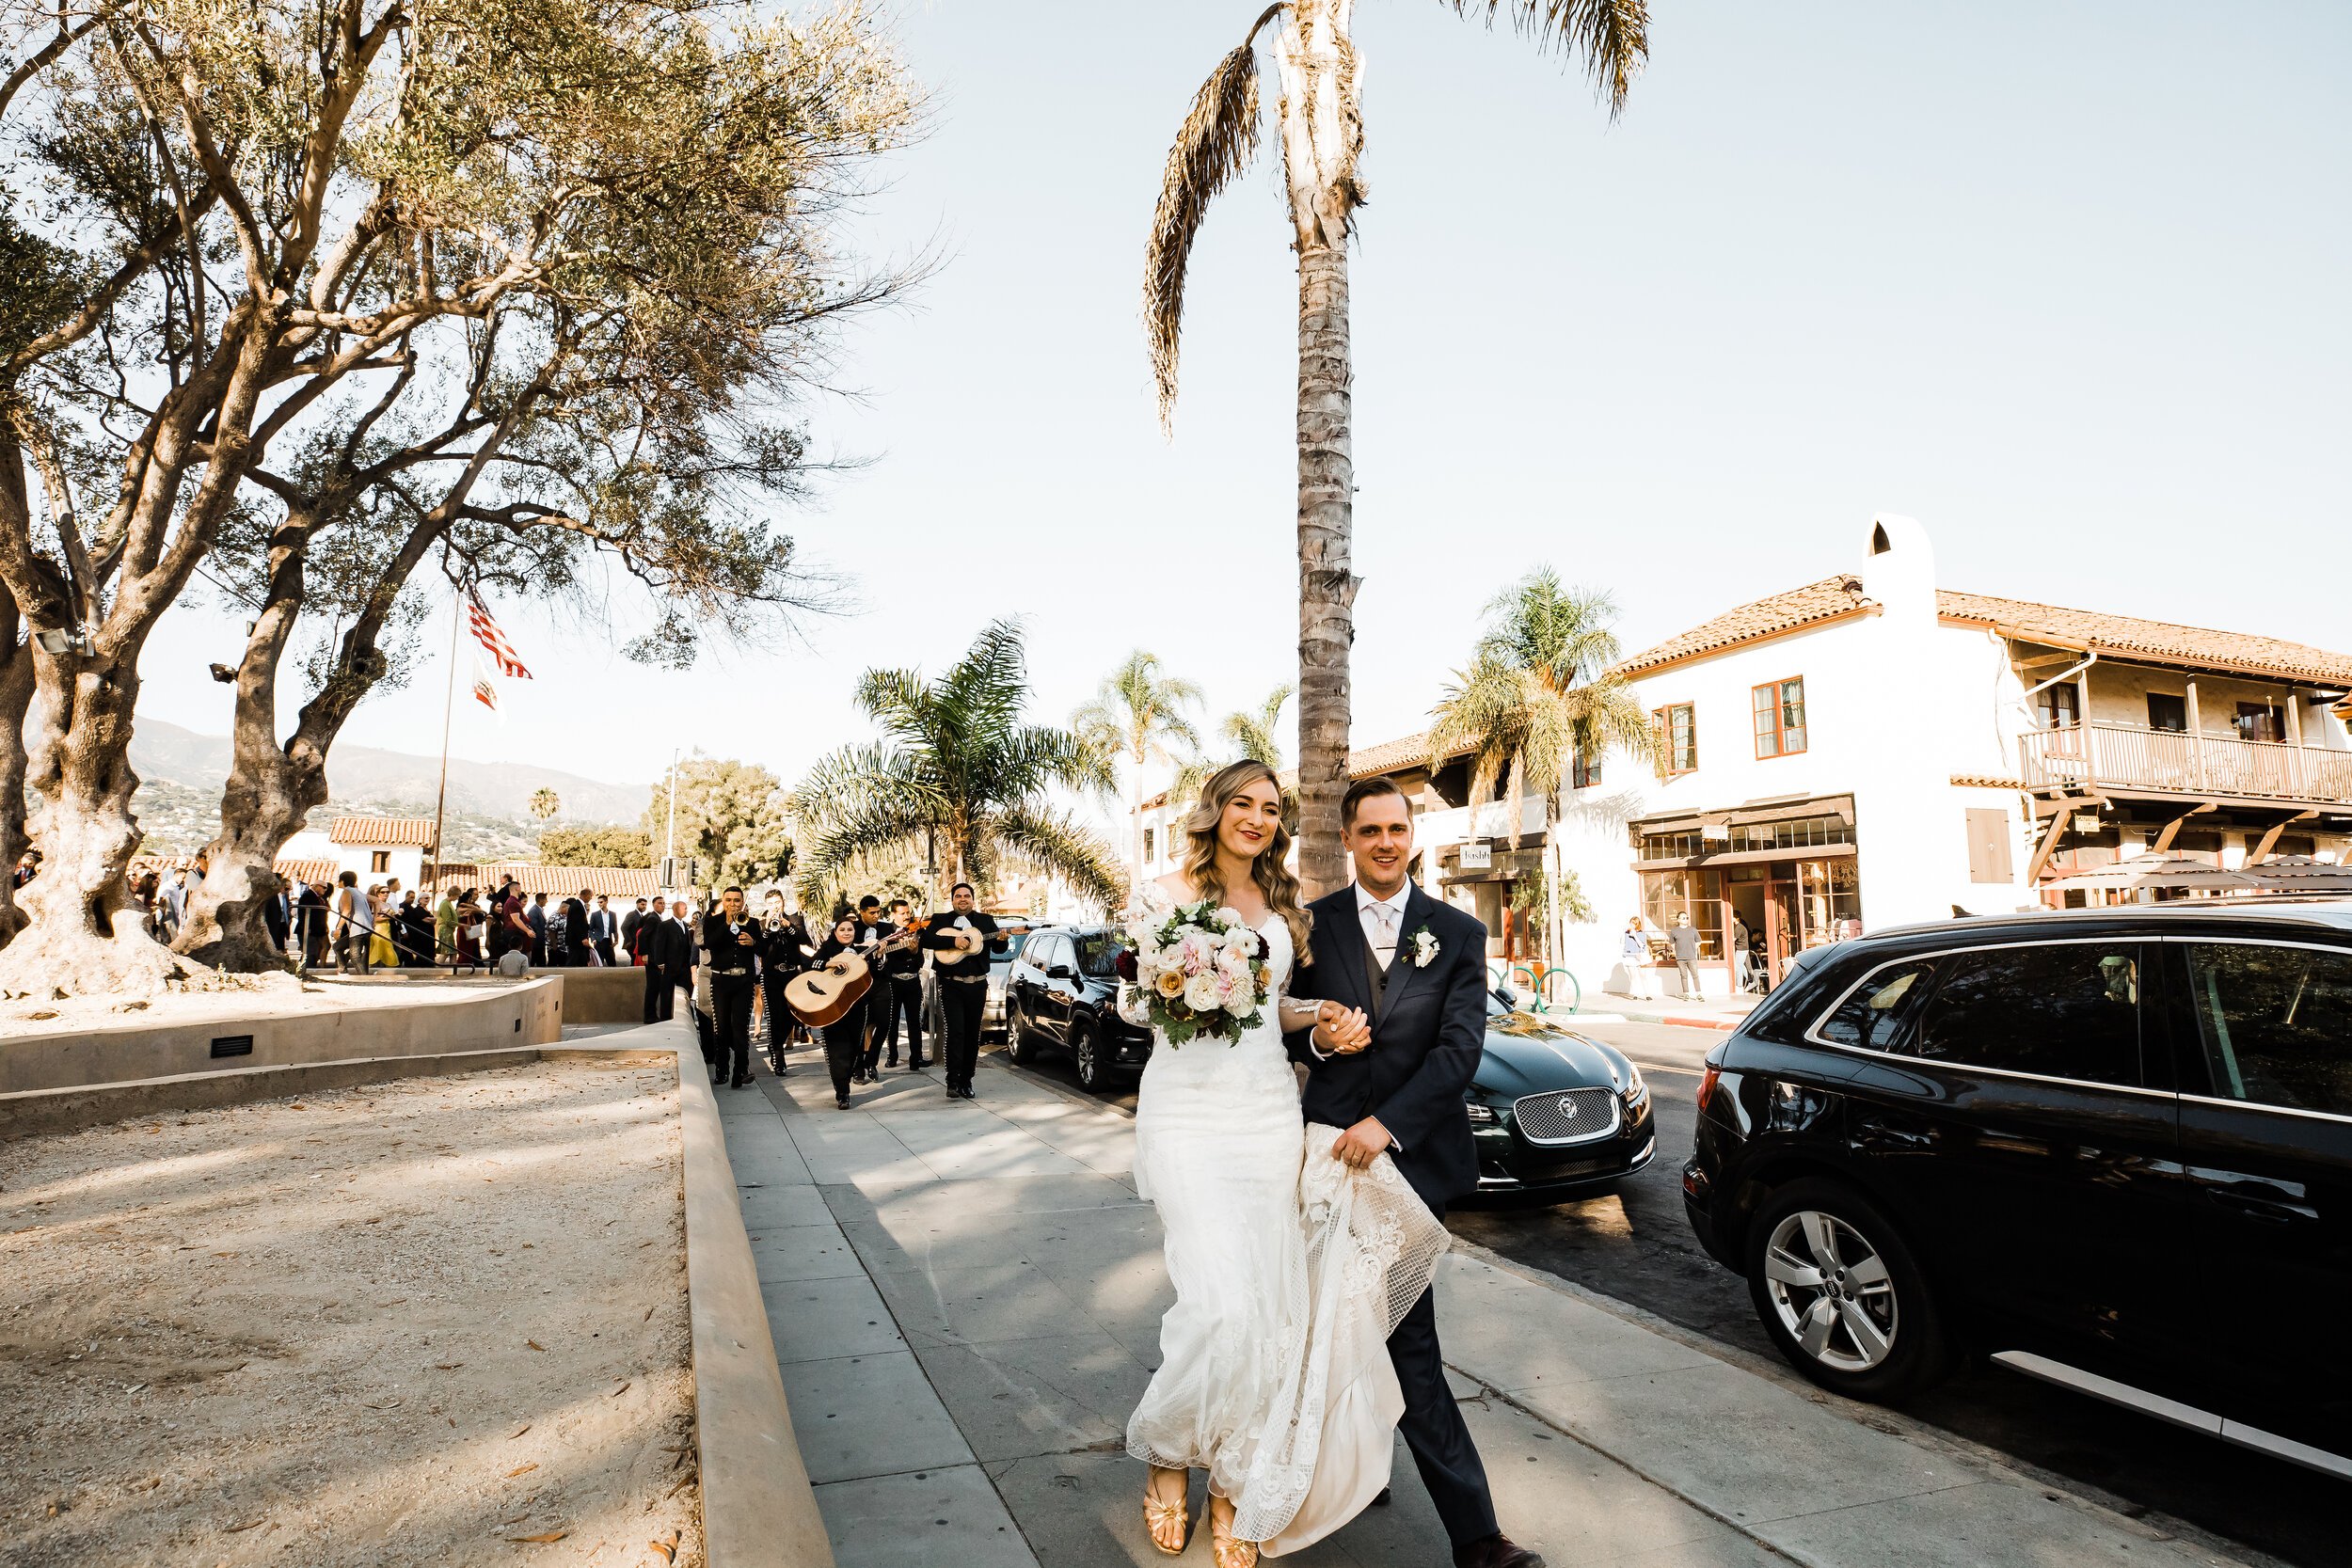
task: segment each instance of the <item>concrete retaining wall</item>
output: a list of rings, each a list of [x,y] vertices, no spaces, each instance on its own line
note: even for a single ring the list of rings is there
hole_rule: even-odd
[[[644,970],[633,967],[604,967],[533,972],[533,978],[543,975],[559,979],[563,989],[563,1022],[572,1025],[613,1023],[641,1024],[644,1017]]]
[[[566,1017],[564,979],[553,976],[518,982],[350,982],[338,988],[352,993],[351,1005],[330,1011],[161,1024],[126,1023],[0,1040],[0,1096],[323,1063],[430,1056],[540,1045],[560,1040]],[[215,1042],[250,1037],[249,1052],[215,1057]],[[262,1098],[278,1090],[261,1090],[245,1098]]]

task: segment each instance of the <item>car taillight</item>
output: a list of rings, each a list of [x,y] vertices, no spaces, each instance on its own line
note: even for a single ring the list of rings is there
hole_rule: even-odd
[[[1707,1064],[1696,1095],[1696,1105],[1703,1115],[1720,1078],[1720,1068],[1712,1064]]]

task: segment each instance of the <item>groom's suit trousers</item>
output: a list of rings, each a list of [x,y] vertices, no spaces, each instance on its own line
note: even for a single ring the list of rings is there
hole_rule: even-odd
[[[1421,1477],[1453,1544],[1456,1548],[1499,1533],[1485,1469],[1446,1378],[1436,1325],[1433,1291],[1425,1291],[1391,1335],[1388,1344],[1406,1407],[1398,1427],[1414,1459]]]

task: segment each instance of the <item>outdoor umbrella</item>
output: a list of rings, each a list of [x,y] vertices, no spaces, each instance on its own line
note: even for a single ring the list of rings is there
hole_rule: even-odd
[[[2245,874],[2265,891],[2279,893],[2352,893],[2352,866],[2320,861],[2309,856],[2276,856],[2245,868]]]
[[[2224,869],[2191,856],[2176,854],[2142,854],[2105,866],[2065,876],[2048,884],[2049,889],[2104,889],[2128,891],[2232,891],[2255,889],[2263,885],[2249,874]]]

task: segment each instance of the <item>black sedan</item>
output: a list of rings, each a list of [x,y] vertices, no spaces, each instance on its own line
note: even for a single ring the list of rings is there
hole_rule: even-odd
[[[1006,974],[1003,1008],[1009,1054],[1016,1065],[1032,1065],[1042,1049],[1057,1049],[1068,1054],[1081,1085],[1097,1092],[1139,1073],[1151,1055],[1152,1036],[1120,1017],[1116,1008],[1121,983],[1112,964],[1119,949],[1114,928],[1100,925],[1046,927],[1031,932]]]
[[[1466,1100],[1480,1165],[1479,1197],[1524,1195],[1553,1202],[1605,1187],[1645,1167],[1656,1153],[1650,1093],[1637,1068],[1614,1048],[1554,1024],[1547,1016],[1517,1010],[1511,992],[1490,994],[1484,1056]]]

